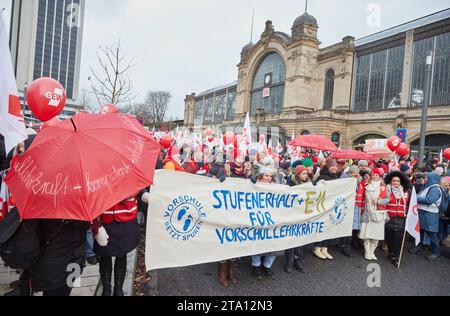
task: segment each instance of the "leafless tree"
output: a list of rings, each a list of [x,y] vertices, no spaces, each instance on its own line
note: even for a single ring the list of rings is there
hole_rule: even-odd
[[[141,116],[145,118],[146,123],[154,126],[159,125],[165,121],[169,103],[172,97],[171,93],[166,91],[150,91],[147,95],[145,102],[140,104],[136,104],[132,107],[131,114],[135,115],[139,117]]]
[[[89,80],[91,84],[92,91],[96,97],[99,105],[109,103],[121,106],[125,103],[129,104],[137,96],[133,94],[133,83],[130,79],[129,72],[134,66],[133,61],[127,58],[127,56],[123,52],[120,41],[115,45],[104,48],[100,47],[97,53],[98,64],[96,69],[90,66],[91,74]],[[125,112],[129,111],[129,105],[125,106],[128,108]]]
[[[90,102],[88,95],[89,92],[83,89],[83,92],[81,96],[81,106],[83,107],[83,111],[85,111],[89,113],[94,113],[98,112],[98,106],[96,106]]]

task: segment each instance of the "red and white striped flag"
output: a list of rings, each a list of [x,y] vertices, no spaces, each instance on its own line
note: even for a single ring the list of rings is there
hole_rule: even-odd
[[[273,153],[273,142],[271,138],[269,141],[269,143],[267,149],[268,154],[272,155]]]
[[[276,148],[276,152],[279,154],[280,154],[282,153],[284,149],[282,145],[281,145],[279,141],[278,144]]]
[[[0,221],[2,221],[7,214],[14,208],[14,206],[12,202],[11,196],[7,187],[6,183],[3,181],[6,176],[7,171],[4,171],[0,173]]]
[[[411,196],[410,207],[406,222],[406,230],[411,236],[415,238],[416,244],[416,246],[420,244],[421,240],[420,231],[420,227],[418,211],[418,207],[417,194],[415,189],[414,187]]]
[[[252,133],[251,126],[250,117],[249,113],[247,113],[245,122],[242,134],[243,139],[243,143],[244,141],[246,147],[245,150],[247,154],[249,154],[249,150],[252,144]]]
[[[27,137],[26,128],[21,107],[11,59],[11,54],[8,45],[7,32],[3,14],[0,9],[0,133],[5,137],[5,148],[7,153],[11,150],[18,144],[24,141]]]

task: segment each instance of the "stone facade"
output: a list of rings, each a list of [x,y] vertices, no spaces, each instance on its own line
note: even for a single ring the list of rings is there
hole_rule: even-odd
[[[340,133],[340,147],[349,148],[356,146],[355,141],[367,135],[378,135],[384,137],[389,137],[395,134],[398,128],[408,128],[408,141],[412,143],[419,138],[420,130],[421,109],[409,107],[409,97],[411,93],[411,74],[414,43],[414,29],[397,36],[393,39],[385,39],[378,43],[367,45],[361,48],[356,45],[353,37],[347,36],[340,43],[324,48],[320,48],[320,42],[317,37],[318,25],[313,17],[306,13],[295,21],[292,30],[292,36],[276,31],[271,21],[267,21],[265,30],[256,44],[251,43],[245,46],[241,54],[241,60],[238,66],[237,98],[235,116],[233,120],[224,121],[220,126],[241,126],[250,107],[252,86],[255,74],[262,60],[270,53],[274,52],[280,55],[286,68],[285,92],[282,113],[270,114],[259,111],[251,118],[254,125],[274,126],[279,128],[284,136],[298,135],[304,132],[323,135],[331,138],[333,133]],[[352,99],[354,87],[356,60],[360,49],[369,49],[376,50],[376,45],[388,45],[392,40],[404,42],[405,47],[401,101],[401,108],[362,112],[352,112]],[[428,125],[428,134],[446,134],[450,136],[450,105],[430,107]],[[324,109],[325,83],[325,75],[330,68],[335,73],[333,101],[331,109]],[[193,113],[197,96],[193,94],[186,97],[185,126],[193,127]],[[450,25],[450,19],[445,24]]]

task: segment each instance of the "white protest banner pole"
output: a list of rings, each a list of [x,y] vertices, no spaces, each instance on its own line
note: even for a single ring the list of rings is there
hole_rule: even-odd
[[[400,269],[403,255],[405,242],[406,238],[407,231],[407,227],[405,225],[405,227],[402,243],[400,255],[398,266],[398,269]]]
[[[400,256],[399,260],[398,269],[400,269],[406,238],[407,231],[411,236],[415,238],[416,242],[415,241],[416,246],[421,242],[420,229],[420,224],[418,214],[418,205],[416,189],[414,187],[411,196],[410,205],[406,220],[404,236],[403,238]]]

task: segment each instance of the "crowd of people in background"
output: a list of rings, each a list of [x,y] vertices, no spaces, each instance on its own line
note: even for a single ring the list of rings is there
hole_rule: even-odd
[[[353,258],[361,248],[367,261],[378,261],[376,251],[381,245],[394,266],[398,268],[410,199],[413,189],[417,192],[422,241],[417,247],[409,250],[411,254],[419,255],[426,247],[431,247],[432,254],[425,258],[430,261],[437,261],[440,257],[441,246],[450,246],[449,233],[450,216],[447,205],[450,186],[450,171],[447,164],[437,159],[432,159],[420,166],[415,158],[403,157],[397,161],[378,159],[373,161],[333,159],[327,158],[328,154],[309,149],[300,149],[295,156],[290,151],[277,153],[272,150],[250,150],[246,152],[228,151],[222,146],[202,146],[194,147],[185,142],[178,142],[175,138],[170,146],[163,146],[156,168],[189,173],[195,175],[215,178],[224,183],[228,177],[246,179],[255,183],[270,183],[289,186],[316,185],[322,181],[331,181],[343,178],[357,178],[356,198],[352,236],[311,245],[312,252],[319,260],[334,260],[333,249],[339,249],[345,257]],[[145,206],[149,199],[150,187],[107,211],[91,225],[70,221],[41,221],[45,242],[49,242],[56,231],[61,236],[49,246],[40,264],[29,271],[23,271],[18,289],[20,295],[30,295],[31,290],[42,290],[47,295],[70,295],[71,289],[66,286],[66,265],[71,262],[80,262],[87,257],[89,264],[100,264],[100,273],[104,296],[122,296],[124,280],[127,272],[127,254],[137,247],[139,236],[137,220],[139,209],[147,216]],[[251,258],[251,274],[258,280],[274,275],[273,267],[275,260],[284,260],[284,271],[289,274],[296,270],[302,273],[306,271],[304,260],[305,246],[280,252],[262,254]],[[218,263],[218,279],[221,285],[237,284],[236,259]],[[30,146],[35,136],[31,131],[29,140],[8,154],[1,153],[1,170],[8,170],[13,157],[22,153]],[[30,289],[30,279],[34,286]]]
[[[288,152],[279,153],[255,150],[233,156],[233,152],[224,152],[223,148],[202,146],[193,148],[187,144],[176,143],[161,153],[160,162],[163,169],[216,178],[226,182],[226,177],[246,179],[255,183],[259,182],[293,186],[299,186],[310,183],[315,185],[321,181],[331,181],[342,178],[357,178],[353,233],[351,237],[327,241],[312,245],[314,255],[320,260],[333,260],[332,247],[339,249],[343,255],[350,258],[355,257],[355,250],[362,250],[367,261],[377,261],[376,251],[380,246],[387,253],[386,257],[398,268],[412,190],[417,191],[422,241],[417,247],[408,251],[415,256],[430,246],[433,253],[425,258],[430,261],[440,260],[440,246],[450,246],[448,235],[450,220],[448,208],[448,199],[450,183],[450,171],[447,164],[436,158],[430,159],[419,167],[417,158],[401,157],[396,161],[392,159],[377,159],[373,161],[360,160],[326,159],[327,153],[304,149],[295,158]],[[255,278],[260,280],[265,276],[271,277],[274,273],[272,268],[275,261],[284,259],[284,269],[286,273],[292,273],[294,269],[305,274],[304,257],[305,246],[280,252],[264,254],[251,257],[252,272]],[[225,286],[231,283],[236,284],[235,260],[220,263],[218,277],[220,283]]]

